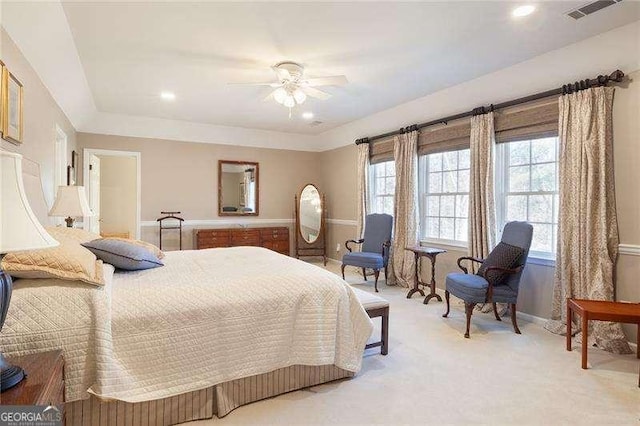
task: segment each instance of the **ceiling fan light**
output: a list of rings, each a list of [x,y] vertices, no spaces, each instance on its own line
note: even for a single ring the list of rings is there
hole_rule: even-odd
[[[294,91],[293,96],[295,100],[298,104],[302,104],[306,99],[306,94],[299,88]]]
[[[291,108],[295,106],[296,104],[295,100],[293,96],[289,95],[284,100],[283,105],[288,108]]]
[[[283,104],[288,95],[285,89],[281,87],[274,91],[273,96],[276,102]]]

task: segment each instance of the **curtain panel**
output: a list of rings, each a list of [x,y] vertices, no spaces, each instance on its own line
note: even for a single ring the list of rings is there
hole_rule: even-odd
[[[495,147],[494,114],[492,112],[471,117],[470,152],[470,180],[469,203],[469,255],[482,259],[486,258],[496,243],[496,221],[494,187],[494,163]]]
[[[391,276],[395,279],[395,283],[405,287],[411,287],[413,282],[415,263],[414,254],[404,249],[409,246],[415,246],[418,242],[418,201],[417,150],[418,130],[397,135],[394,146],[394,151],[396,175],[394,213],[394,234],[392,242],[392,261]]]
[[[364,229],[365,217],[369,210],[369,195],[368,182],[370,147],[368,143],[357,145],[357,190],[358,194],[357,211],[357,232],[358,238],[362,238],[364,234]]]
[[[559,125],[560,147],[559,170],[559,191],[560,195],[559,224],[552,318],[544,327],[551,331],[560,334],[566,334],[566,301],[568,297],[601,300],[614,300],[615,287],[614,274],[619,242],[614,189],[612,112],[614,88],[598,87],[563,96],[559,100]],[[595,321],[590,323],[589,344],[616,353],[632,353],[618,323]],[[580,330],[580,324],[576,324],[575,330]],[[577,339],[582,340],[582,332]]]

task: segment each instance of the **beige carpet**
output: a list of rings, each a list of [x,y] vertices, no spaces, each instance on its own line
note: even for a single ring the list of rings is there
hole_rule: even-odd
[[[390,301],[390,350],[386,357],[373,349],[366,352],[362,370],[354,379],[341,381],[287,394],[241,407],[224,418],[197,422],[192,424],[236,425],[274,424],[291,425],[316,424],[496,424],[640,424],[640,389],[638,385],[639,360],[633,355],[620,356],[593,349],[589,353],[590,370],[581,370],[579,347],[574,344],[574,351],[566,352],[564,337],[554,335],[531,323],[519,321],[522,336],[513,333],[510,321],[497,322],[491,314],[474,314],[470,339],[464,339],[464,310],[454,302],[449,319],[441,318],[445,304],[433,300],[427,305],[422,305],[422,298],[415,294],[412,300],[406,299],[406,289],[380,285],[381,294]],[[373,292],[373,283],[364,284],[361,276],[350,274],[346,281]],[[375,333],[379,333],[379,319],[375,319]],[[338,267],[330,264],[329,269],[338,272]]]

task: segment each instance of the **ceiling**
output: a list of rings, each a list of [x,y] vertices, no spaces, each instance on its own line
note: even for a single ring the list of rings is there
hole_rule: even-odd
[[[64,11],[97,109],[102,112],[286,132],[316,134],[380,111],[640,19],[640,2],[625,1],[576,21],[563,14],[585,2],[540,2],[534,15],[517,19],[511,17],[514,2],[344,3],[147,3],[63,2]],[[304,64],[310,77],[344,74],[350,80],[347,86],[325,88],[334,96],[326,101],[311,99],[294,109],[291,119],[283,105],[261,101],[271,90],[267,87],[230,86],[226,83],[275,80],[271,65],[284,60],[292,60]],[[314,126],[300,117],[304,111],[312,111],[322,124]],[[163,90],[175,93],[176,99],[169,103],[158,96]]]

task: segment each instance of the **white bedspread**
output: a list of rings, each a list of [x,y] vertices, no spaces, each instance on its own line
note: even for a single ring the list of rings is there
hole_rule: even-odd
[[[64,348],[67,367],[67,400],[86,398],[86,389],[101,397],[135,402],[173,396],[234,379],[263,373],[295,364],[314,365],[333,364],[348,371],[359,372],[364,346],[372,331],[371,322],[348,285],[337,276],[320,268],[261,248],[238,247],[232,248],[166,253],[165,267],[144,271],[115,274],[104,290],[50,281],[46,286],[28,279],[17,283],[6,323],[0,337],[0,346],[9,354],[16,353],[27,340],[27,352],[56,347]],[[64,326],[58,337],[52,339],[48,329]]]

